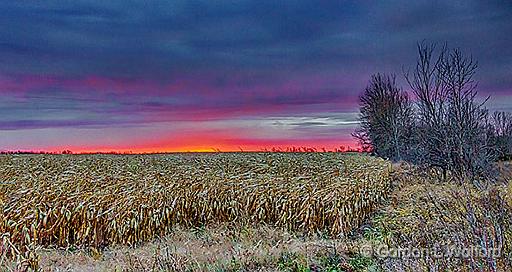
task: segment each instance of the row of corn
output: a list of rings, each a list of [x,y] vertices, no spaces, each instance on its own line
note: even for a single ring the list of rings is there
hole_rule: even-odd
[[[217,154],[103,155],[10,155],[0,156],[0,180],[7,181],[0,188],[2,214],[0,219],[0,234],[7,235],[18,248],[26,248],[31,245],[66,247],[73,246],[100,248],[112,244],[133,245],[167,233],[177,224],[192,226],[217,222],[231,222],[243,224],[265,223],[294,230],[313,232],[326,231],[333,235],[345,235],[359,224],[387,194],[390,188],[390,162],[368,156],[346,155],[335,153],[223,153]]]

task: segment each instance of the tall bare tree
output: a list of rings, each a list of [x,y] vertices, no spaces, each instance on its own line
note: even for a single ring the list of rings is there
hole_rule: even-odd
[[[459,49],[450,50],[444,45],[437,53],[435,44],[420,43],[418,47],[418,58],[415,68],[405,74],[406,80],[416,96],[416,101],[418,121],[417,126],[418,145],[423,153],[422,163],[441,169],[445,178],[448,171],[459,178],[467,177],[474,178],[488,173],[494,160],[491,143],[487,133],[488,125],[488,112],[484,105],[485,101],[477,102],[476,84],[473,78],[477,68],[477,63],[470,57],[465,56]]]
[[[416,98],[417,121],[416,126],[415,136],[418,147],[418,153],[416,157],[417,162],[421,164],[427,163],[431,166],[440,168],[445,175],[447,171],[447,164],[449,155],[447,147],[448,145],[445,127],[446,127],[445,120],[448,96],[448,91],[442,83],[442,80],[439,74],[439,68],[445,49],[443,48],[438,56],[434,56],[435,45],[428,45],[422,44],[418,46],[418,58],[414,71],[406,73],[405,77]]]
[[[395,75],[374,74],[371,78],[369,83],[364,92],[360,97],[360,128],[353,134],[359,141],[363,149],[371,150],[377,155],[395,160],[400,160],[404,159],[408,152],[408,136],[412,122],[412,111],[411,104],[406,92],[396,85]]]

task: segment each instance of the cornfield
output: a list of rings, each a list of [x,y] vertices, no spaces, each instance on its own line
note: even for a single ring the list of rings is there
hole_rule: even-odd
[[[36,246],[53,246],[66,248],[72,246],[100,249],[111,244],[134,245],[168,233],[174,225],[194,226],[218,222],[233,222],[239,224],[254,224],[263,223],[294,230],[310,232],[325,231],[333,235],[345,235],[358,225],[388,193],[390,188],[390,162],[369,156],[347,155],[336,153],[220,153],[212,154],[106,155],[0,155],[0,203],[2,211],[0,221],[0,249],[2,257],[25,256]]]

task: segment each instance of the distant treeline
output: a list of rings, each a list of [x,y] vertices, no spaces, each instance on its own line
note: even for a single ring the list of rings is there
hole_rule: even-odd
[[[54,155],[65,154],[63,155],[70,154],[132,154],[132,152],[118,152],[114,151],[104,152],[85,152],[75,153],[70,150],[64,150],[59,152],[39,151],[24,151],[19,150],[15,151],[0,151],[0,154],[49,154]]]
[[[358,139],[362,149],[395,161],[405,160],[420,165],[440,169],[444,178],[449,173],[454,177],[462,179],[469,178],[474,179],[492,174],[495,160],[510,158],[512,153],[512,114],[508,112],[491,112],[484,106],[489,97],[479,100],[476,89],[477,85],[473,77],[477,69],[477,62],[470,56],[465,55],[460,49],[450,49],[445,45],[439,48],[436,44],[422,43],[418,44],[418,58],[415,66],[404,72],[404,78],[412,92],[412,96],[398,85],[395,75],[376,74],[372,76],[368,85],[360,97],[360,126],[353,135]]]
[[[0,151],[0,154],[62,154],[61,152],[57,152],[39,151],[24,151],[19,150],[15,151]]]
[[[335,150],[329,150],[325,148],[305,147],[285,147],[287,148],[274,147],[270,149],[265,149],[262,151],[267,152],[289,152],[293,153],[302,152],[358,152],[362,151],[359,149],[355,149],[350,147],[341,146],[339,147],[333,149]]]
[[[303,146],[298,147],[279,147],[265,148],[259,151],[246,151],[241,148],[237,151],[226,151],[229,152],[277,152],[275,153],[284,152],[291,153],[314,152],[364,152],[363,150],[355,148],[342,146],[337,147],[332,150],[329,150],[325,148],[319,148]],[[0,154],[51,154],[55,155],[60,154],[111,154],[115,155],[138,154],[162,154],[185,153],[196,153],[194,152],[161,152],[139,153],[129,151],[125,152],[109,151],[111,152],[82,152],[76,153],[70,150],[66,150],[59,152],[37,151],[23,151],[20,150],[16,151],[0,151]],[[212,148],[212,152],[227,152],[221,150],[217,148]]]

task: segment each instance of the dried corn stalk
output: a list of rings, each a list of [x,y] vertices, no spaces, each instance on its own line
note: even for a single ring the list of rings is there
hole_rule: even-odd
[[[5,186],[1,188],[3,196],[0,233],[8,235],[13,244],[22,249],[32,245],[55,245],[60,247],[77,246],[99,248],[111,244],[123,244],[132,245],[168,233],[175,223],[189,226],[217,222],[235,222],[244,224],[265,223],[290,229],[310,231],[327,231],[334,235],[343,235],[359,225],[362,221],[389,192],[390,182],[390,162],[368,156],[346,155],[335,153],[235,153],[223,154],[127,155],[12,155],[0,156],[0,179],[14,182],[14,186]]]

